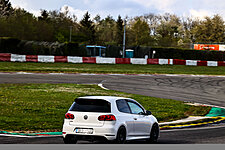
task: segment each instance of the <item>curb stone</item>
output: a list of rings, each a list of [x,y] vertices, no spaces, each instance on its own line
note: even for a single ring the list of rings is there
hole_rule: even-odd
[[[161,125],[160,128],[161,130],[172,129],[177,129],[188,128],[199,127],[206,126],[212,124],[218,124],[224,122],[225,122],[225,117],[210,117],[212,118],[204,119],[203,121],[199,122],[193,121],[195,122],[188,122],[180,124],[179,123],[175,124]],[[205,119],[207,121],[204,121]]]

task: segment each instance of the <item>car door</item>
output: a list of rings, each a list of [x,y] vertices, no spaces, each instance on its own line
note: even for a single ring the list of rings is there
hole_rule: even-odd
[[[145,113],[144,109],[137,103],[136,103],[132,101],[129,101],[127,102],[129,107],[130,107],[132,115],[133,115],[134,125],[134,135],[139,136],[146,136],[146,135],[148,136],[150,132],[151,126],[150,120],[150,116],[146,115],[144,115]]]
[[[134,135],[134,125],[133,114],[132,114],[130,109],[126,101],[127,100],[121,99],[119,100],[117,100],[116,103],[118,109],[120,113],[120,116],[121,122],[125,122],[127,130],[127,135],[130,136]]]

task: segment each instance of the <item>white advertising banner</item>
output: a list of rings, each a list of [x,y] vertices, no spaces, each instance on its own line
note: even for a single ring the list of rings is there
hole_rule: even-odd
[[[147,64],[147,59],[137,58],[131,58],[131,64],[144,64],[142,65]]]
[[[14,62],[26,62],[26,55],[23,55],[11,54],[11,61]]]
[[[225,51],[225,45],[219,45],[219,50],[221,51]]]
[[[55,62],[54,57],[55,56],[50,56],[38,55],[38,62],[50,63],[54,63]]]
[[[83,58],[82,57],[78,57],[68,56],[67,59],[68,57],[68,62],[71,63],[83,63]]]
[[[159,59],[159,64],[162,65],[167,65],[169,63],[168,59]]]
[[[207,66],[218,66],[218,62],[216,61],[207,61]]]
[[[99,64],[115,64],[116,63],[115,59],[116,60],[115,58],[106,58],[96,57],[96,63]]]
[[[197,66],[197,60],[186,60],[186,65],[189,66]]]

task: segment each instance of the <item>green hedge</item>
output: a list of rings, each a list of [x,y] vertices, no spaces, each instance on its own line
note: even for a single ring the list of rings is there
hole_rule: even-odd
[[[144,58],[146,54],[149,57],[147,58],[152,58],[153,52],[154,51],[156,52],[154,58],[174,59],[193,60],[199,60],[224,61],[225,59],[225,52],[219,51],[208,51],[188,49],[176,48],[155,47],[149,47],[137,46],[135,47],[129,47],[129,48],[134,50],[134,57],[139,58]]]
[[[0,53],[9,53],[29,55],[44,55],[67,56],[87,56],[86,49],[85,45],[80,45],[77,43],[60,43],[56,42],[52,43],[48,42],[44,42],[28,41],[20,40],[13,38],[4,37],[0,37]],[[152,55],[153,51],[157,51],[153,58],[177,59],[192,60],[203,60],[220,61],[224,61],[225,59],[225,52],[217,51],[205,51],[186,49],[176,48],[154,47],[135,46],[131,47],[126,47],[126,49],[133,49],[134,51],[134,57],[137,58],[144,58],[146,54],[150,58],[152,58]],[[118,58],[122,57],[121,53],[123,48],[120,46],[112,46],[108,45],[106,51],[106,56],[109,57],[114,57]]]
[[[46,55],[65,56],[86,56],[86,51],[85,46],[81,46],[77,43],[64,43],[52,42],[54,43],[46,42],[28,41],[15,39],[13,38],[7,38],[3,37],[5,38],[0,38],[0,53],[12,53],[16,54],[33,55]]]
[[[188,49],[170,48],[151,48],[151,53],[154,49],[156,51],[155,58],[175,59],[193,60],[203,60],[220,61],[224,61],[225,57],[225,52],[219,51],[210,51],[194,50]]]
[[[145,58],[145,54],[146,56],[147,54],[148,58],[152,58],[153,51],[156,51],[154,58],[174,59],[195,60],[203,60],[220,61],[224,61],[225,59],[225,52],[219,51],[206,51],[189,49],[175,48],[156,47],[140,46],[134,46],[132,47],[126,47],[126,49],[133,49],[134,51],[134,57],[137,58]],[[108,55],[106,56],[111,57],[121,57],[120,53],[118,52],[122,51],[122,47],[114,46],[109,46],[107,47]]]
[[[17,46],[20,42],[21,41],[15,38],[7,37],[0,37],[0,51],[1,53],[6,52],[8,52],[15,53],[19,50]]]

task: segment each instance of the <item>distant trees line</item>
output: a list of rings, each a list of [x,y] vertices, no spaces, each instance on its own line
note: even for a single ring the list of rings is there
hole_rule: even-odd
[[[55,42],[64,43],[70,41],[70,29],[71,31],[71,42],[81,44],[111,45],[118,46],[122,46],[123,42],[123,27],[124,21],[119,15],[116,20],[110,15],[103,19],[99,14],[92,19],[91,20],[91,15],[87,12],[81,21],[77,21],[76,14],[70,17],[68,8],[63,12],[56,10],[53,11],[41,10],[41,16],[37,17],[23,9],[19,8],[12,8],[11,3],[7,0],[0,0],[0,37],[13,37],[22,40]],[[211,43],[219,43],[225,41],[225,26],[223,18],[219,15],[215,15],[212,17],[207,17],[203,20],[196,19],[188,17],[179,17],[173,14],[167,14],[159,15],[151,13],[142,16],[132,17],[126,17],[127,24],[126,29],[126,46],[134,46],[138,45],[145,46],[174,47],[178,47],[189,48],[191,43],[196,42]]]

